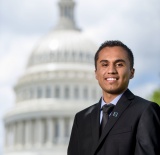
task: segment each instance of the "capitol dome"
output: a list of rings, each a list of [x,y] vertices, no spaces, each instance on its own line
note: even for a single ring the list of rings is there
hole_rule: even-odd
[[[96,46],[95,45],[92,41],[85,37],[81,32],[74,30],[67,30],[63,29],[65,30],[54,30],[50,32],[47,36],[42,39],[34,50],[29,61],[28,67],[37,65],[42,64],[50,63],[63,62],[69,62],[73,63],[74,62],[87,63],[91,63],[93,62],[93,58]]]
[[[94,71],[93,64],[95,49],[97,48],[95,44],[85,36],[79,31],[73,29],[73,30],[64,29],[62,30],[54,30],[52,31],[41,40],[33,51],[30,58],[28,63],[27,70],[29,72],[34,72],[40,70],[47,69],[52,63],[52,69],[58,69],[58,71],[61,67],[66,70],[68,66],[69,69],[74,69],[83,68],[78,66],[79,64],[80,66],[84,65],[85,67],[89,65],[92,66],[93,71]],[[64,64],[65,62],[64,66],[59,66],[59,64]],[[74,66],[71,64],[75,64]]]
[[[74,8],[75,4],[73,0],[59,0],[58,7],[59,5],[60,15],[59,22],[55,28],[40,40],[33,50],[29,59],[28,62],[25,73],[20,77],[14,88],[16,96],[16,103],[13,109],[7,112],[4,118],[5,132],[6,136],[4,150],[4,155],[66,155],[68,143],[75,113],[95,103],[99,98],[101,93],[94,74],[94,55],[98,47],[80,31],[77,27],[74,20]]]

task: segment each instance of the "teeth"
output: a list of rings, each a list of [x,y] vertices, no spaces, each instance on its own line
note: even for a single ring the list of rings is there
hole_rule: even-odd
[[[115,78],[107,78],[108,81],[115,81],[117,79]]]

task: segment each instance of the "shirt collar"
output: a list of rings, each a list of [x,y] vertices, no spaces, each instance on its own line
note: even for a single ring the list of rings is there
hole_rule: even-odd
[[[117,103],[123,94],[123,93],[119,95],[110,102],[111,103],[116,106]],[[101,105],[101,109],[103,106],[103,105],[107,104],[104,100],[102,96]],[[109,103],[108,102],[108,104],[109,104]]]

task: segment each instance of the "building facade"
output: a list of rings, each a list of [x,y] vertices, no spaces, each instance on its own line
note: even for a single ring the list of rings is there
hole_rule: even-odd
[[[99,98],[101,93],[94,74],[94,55],[97,49],[96,45],[89,39],[85,37],[78,27],[76,25],[74,17],[74,12],[75,2],[72,0],[59,0],[58,4],[59,10],[59,20],[57,25],[54,29],[41,39],[32,52],[25,72],[20,78],[15,86],[16,102],[14,108],[7,112],[4,118],[5,134],[4,155],[66,155],[67,146],[68,144],[73,121],[75,113],[95,103]]]

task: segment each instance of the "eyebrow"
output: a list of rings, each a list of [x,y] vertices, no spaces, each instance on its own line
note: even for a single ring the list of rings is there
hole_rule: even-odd
[[[113,62],[115,63],[122,62],[126,63],[127,62],[123,59],[118,59]],[[101,60],[100,63],[106,62],[105,63],[110,62],[107,60]]]

